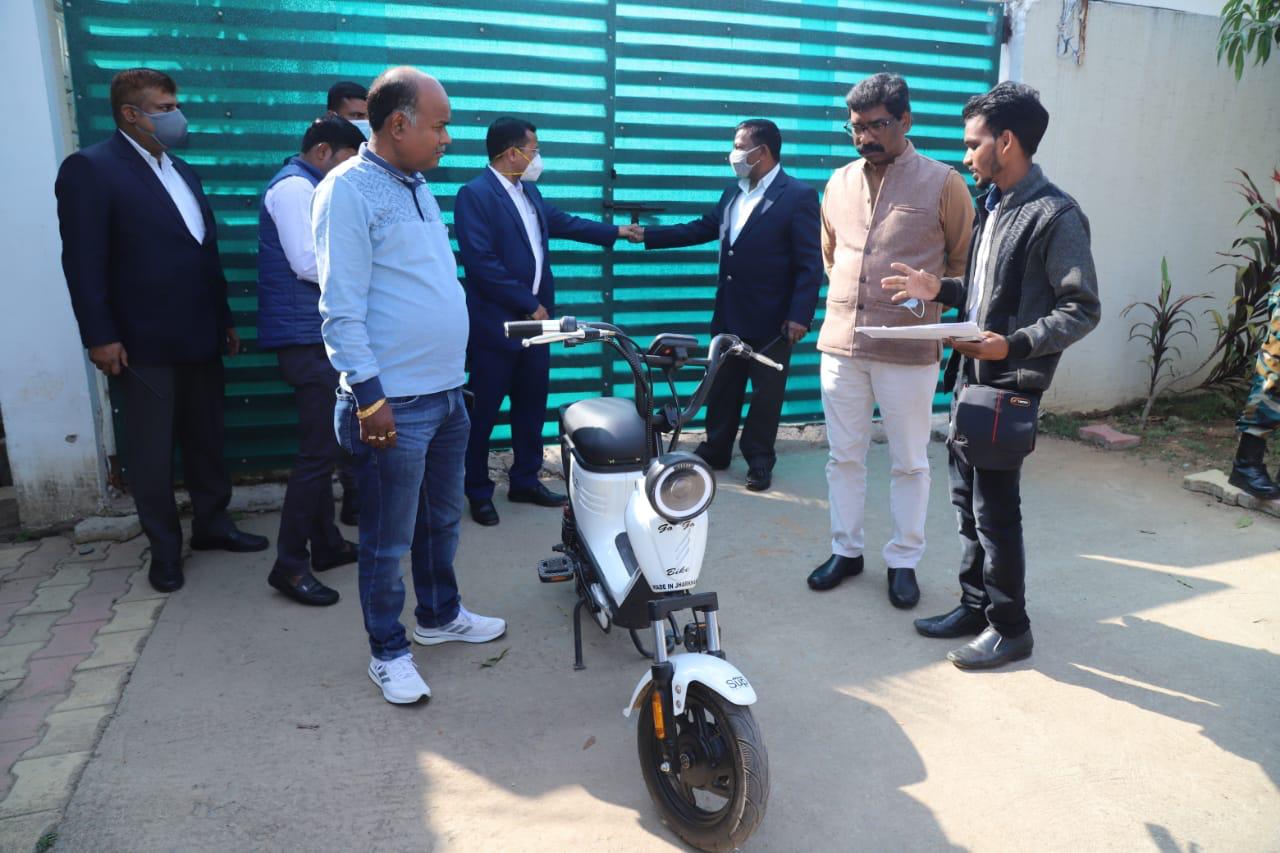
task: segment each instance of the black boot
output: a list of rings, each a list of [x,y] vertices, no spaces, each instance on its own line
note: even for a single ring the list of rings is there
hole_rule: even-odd
[[[1265,467],[1266,442],[1264,438],[1247,433],[1242,433],[1231,473],[1228,482],[1251,495],[1265,500],[1280,499],[1280,486],[1272,480]]]

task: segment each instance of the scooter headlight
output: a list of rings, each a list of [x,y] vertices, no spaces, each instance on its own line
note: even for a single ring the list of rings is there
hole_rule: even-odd
[[[658,514],[668,521],[675,523],[686,521],[703,513],[711,503],[715,493],[715,477],[709,465],[695,454],[684,452],[675,452],[661,455],[651,466],[645,477],[645,490],[647,498]]]

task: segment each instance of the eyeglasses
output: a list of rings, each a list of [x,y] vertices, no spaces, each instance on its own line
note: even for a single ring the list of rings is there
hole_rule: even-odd
[[[884,130],[893,124],[896,119],[890,118],[883,118],[864,124],[856,124],[846,121],[842,126],[843,130],[848,134],[852,136],[857,136],[862,135],[869,131],[879,132]]]

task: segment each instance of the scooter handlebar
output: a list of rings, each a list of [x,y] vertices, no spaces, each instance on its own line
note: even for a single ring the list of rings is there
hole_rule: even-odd
[[[546,334],[566,333],[576,331],[578,327],[575,317],[570,316],[559,319],[512,321],[503,323],[506,337],[510,339],[524,339],[531,338]]]

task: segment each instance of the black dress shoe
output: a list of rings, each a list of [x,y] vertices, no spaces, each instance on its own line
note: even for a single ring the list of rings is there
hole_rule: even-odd
[[[1032,652],[1033,640],[1030,630],[1014,638],[1007,638],[988,626],[980,635],[965,645],[948,653],[947,659],[960,669],[990,669],[1030,657]]]
[[[156,591],[167,593],[180,589],[184,584],[184,577],[180,560],[172,561],[158,560],[152,558],[149,569],[149,582]]]
[[[891,603],[895,608],[906,609],[913,608],[918,603],[920,595],[914,569],[904,568],[888,568],[888,596]]]
[[[340,597],[337,591],[325,586],[312,575],[308,574],[294,581],[274,568],[268,577],[268,584],[295,601],[308,606],[329,606],[337,603]]]
[[[470,501],[470,510],[471,516],[476,523],[485,526],[494,526],[498,524],[500,520],[497,510],[492,500],[488,499]]]
[[[932,638],[953,638],[981,633],[988,625],[985,613],[960,606],[947,613],[938,616],[914,620],[914,626],[919,634]]]
[[[341,505],[339,519],[342,524],[349,526],[358,526],[359,509],[358,502],[358,494],[344,490]]]
[[[1250,495],[1266,500],[1280,499],[1280,486],[1272,480],[1265,466],[1265,458],[1266,444],[1265,439],[1248,433],[1242,433],[1238,448],[1228,480],[1229,484],[1241,489]]]
[[[312,559],[312,567],[314,571],[325,571],[357,562],[359,557],[359,549],[357,543],[350,541],[344,540],[342,549],[330,557],[324,560]]]
[[[749,468],[746,480],[746,489],[753,491],[764,491],[769,489],[771,485],[771,471],[761,468]]]
[[[840,584],[847,577],[851,577],[861,573],[863,569],[863,557],[847,557],[833,554],[828,560],[814,570],[808,577],[808,584],[811,589],[818,591],[824,591],[829,590]]]
[[[190,543],[193,550],[223,550],[240,553],[255,552],[265,550],[269,547],[269,540],[265,537],[252,534],[233,528],[230,532],[224,535],[208,537],[204,536],[198,537],[193,535]]]
[[[705,442],[698,445],[693,452],[709,465],[713,470],[718,471],[728,470],[730,464],[730,457],[718,457],[712,454]]]
[[[568,496],[550,491],[544,484],[539,483],[528,489],[510,489],[508,493],[508,501],[522,503],[532,503],[539,506],[548,507],[562,507],[567,501]]]

